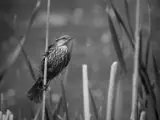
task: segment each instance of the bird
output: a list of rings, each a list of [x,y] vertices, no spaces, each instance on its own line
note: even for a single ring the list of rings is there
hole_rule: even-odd
[[[50,82],[64,70],[68,65],[70,61],[71,57],[73,43],[73,39],[75,39],[69,35],[62,35],[62,36],[56,39],[54,43],[48,46],[48,51],[44,53],[44,54],[40,63],[39,72],[39,74],[37,76],[36,81],[30,89],[28,90],[27,95],[30,100],[36,103],[41,103],[43,98],[43,92],[45,89],[46,91],[48,87]],[[47,73],[46,86],[43,85],[44,73],[44,69],[45,57],[47,57]]]

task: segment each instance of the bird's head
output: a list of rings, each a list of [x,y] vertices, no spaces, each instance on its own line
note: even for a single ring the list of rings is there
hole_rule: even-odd
[[[59,46],[64,46],[62,45],[70,46],[68,45],[72,44],[73,39],[74,38],[68,35],[64,35],[56,39],[56,45]]]

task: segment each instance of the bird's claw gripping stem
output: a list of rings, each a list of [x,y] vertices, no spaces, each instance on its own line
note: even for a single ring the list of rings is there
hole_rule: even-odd
[[[48,87],[47,83],[45,86],[44,84],[42,90],[45,90],[46,91]]]
[[[46,57],[49,55],[49,51],[45,52],[43,56]]]

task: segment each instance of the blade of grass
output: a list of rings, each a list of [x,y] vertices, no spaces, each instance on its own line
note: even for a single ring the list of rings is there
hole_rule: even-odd
[[[66,120],[66,114],[65,112],[62,118],[64,119],[62,120]]]
[[[2,120],[5,120],[6,116],[4,113],[2,116]]]
[[[41,110],[41,106],[37,111],[33,120],[38,120],[38,117]]]
[[[13,16],[12,25],[14,30],[16,30],[17,26],[17,15],[15,13]]]
[[[106,112],[106,120],[113,120],[114,118],[114,110],[113,112],[114,108],[114,102],[113,104],[115,97],[115,91],[116,93],[115,89],[116,91],[115,84],[117,74],[118,66],[118,62],[114,62],[111,66],[110,76],[109,85],[108,93],[107,100],[108,98],[107,102],[107,106],[106,109],[107,107]]]
[[[110,13],[108,13],[108,17],[109,27],[111,32],[113,43],[113,47],[114,45],[117,55],[118,59],[122,68],[124,71],[125,72],[127,72],[126,65],[124,60],[122,51],[120,45],[118,38],[118,35],[117,34],[114,26],[111,18]]]
[[[151,7],[151,0],[147,0],[147,2],[149,6],[150,9]]]
[[[48,0],[47,1],[47,15],[46,28],[46,32],[45,47],[45,54],[48,50],[48,46],[49,36],[49,25],[50,11],[50,2],[52,1]],[[42,110],[42,120],[45,120],[45,111],[46,97],[46,92],[47,91],[43,90],[43,95]],[[47,64],[48,58],[46,55],[44,65],[44,74],[43,85],[45,86],[46,85],[47,77]]]
[[[59,115],[57,115],[58,119],[61,120],[65,120]]]
[[[1,110],[0,112],[0,120],[2,120],[2,114],[3,114]]]
[[[154,105],[152,106],[156,106],[156,98],[154,92],[153,92],[151,83],[149,77],[148,73],[147,73],[145,68],[140,64],[140,74],[143,86],[144,86],[145,90],[146,93],[151,95],[154,102],[153,101]]]
[[[52,114],[50,109],[48,105],[46,103],[45,112],[46,120],[52,120]]]
[[[88,81],[88,74],[87,65],[85,64],[82,65],[82,69],[83,83],[83,97],[84,111],[84,120],[90,120],[90,111],[89,96]]]
[[[18,111],[18,120],[21,120],[22,118],[22,108],[20,107]]]
[[[67,81],[68,72],[69,66],[68,66],[65,71],[64,78],[63,83],[64,81],[64,85],[66,85]]]
[[[4,109],[4,94],[2,93],[0,94],[1,96],[1,110],[3,113]]]
[[[151,13],[150,0],[147,0],[148,6],[148,18],[149,30],[148,31],[149,35],[147,39],[147,42],[145,56],[145,62],[146,70],[148,68],[149,54],[150,49],[150,45],[151,31],[151,26],[152,28],[151,23]]]
[[[155,56],[152,52],[153,65],[154,70],[155,80],[157,86],[160,87],[160,81],[159,70],[156,60]]]
[[[132,86],[133,84],[132,89],[132,104],[131,115],[130,119],[133,120],[137,120],[138,116],[137,117],[138,113],[137,115],[138,111],[138,105],[137,107],[138,99],[138,92],[139,76],[139,57],[140,53],[139,55],[140,49],[140,26],[139,28],[140,22],[140,0],[135,1],[137,2],[136,5],[135,24],[135,48],[134,61],[133,72],[132,83],[133,81]]]
[[[0,83],[7,72],[8,69],[7,69],[4,67],[0,69]]]
[[[79,120],[83,120],[82,113],[80,113]]]
[[[30,29],[37,14],[40,7],[41,1],[42,0],[38,0],[36,4],[36,6],[33,11],[30,18],[29,23],[27,27],[26,33],[25,34],[21,40],[20,39],[20,44],[18,44],[13,53],[10,54],[7,59],[4,65],[0,70],[0,82],[1,82],[4,76],[7,72],[9,70],[10,66],[14,64],[14,63],[18,57],[20,53],[21,49],[21,46],[23,46],[26,40],[29,33]]]
[[[37,15],[37,14],[39,11],[41,5],[41,1],[43,0],[37,0],[35,8],[34,8],[32,13],[31,16],[27,29],[26,34],[24,35],[25,39],[27,37],[31,27]]]
[[[140,120],[146,120],[146,112],[144,111],[142,111],[140,116]]]
[[[6,116],[5,120],[8,120],[10,115],[11,115],[10,109],[9,111],[7,108]]]
[[[26,63],[30,71],[30,73],[34,81],[35,80],[36,82],[36,77],[32,66],[29,58],[26,52],[25,53],[25,48],[24,50],[23,46],[21,46],[22,52],[24,56]]]
[[[123,88],[123,83],[122,82],[124,78],[123,76],[118,77],[120,76],[118,75],[121,75],[120,70],[118,74],[117,76],[118,76],[115,85],[116,83],[115,88],[116,88],[115,93],[115,99],[114,112],[115,112],[114,115],[114,119],[116,120],[120,119],[118,120],[122,120],[121,119],[123,115],[123,110],[122,112],[123,106],[123,99],[125,99],[124,96],[122,86]]]
[[[50,104],[50,106],[53,106],[52,97],[52,93],[51,88],[49,91],[48,89],[49,95],[48,104]]]
[[[123,19],[120,15],[117,10],[114,6],[111,0],[109,0],[109,1],[111,5],[111,7],[113,10],[117,19],[117,20],[124,30],[128,38],[132,48],[134,51],[134,42],[133,44],[134,40],[133,42],[134,37],[131,35],[130,34],[127,28]]]
[[[159,120],[159,117],[157,105],[156,97],[152,89],[152,86],[150,82],[149,77],[145,70],[142,70],[141,68],[140,73],[140,74],[143,79],[142,80],[144,79],[144,81],[142,82],[145,87],[145,91],[147,89],[149,93],[150,97],[151,95],[152,100],[152,104],[156,119],[157,120]]]
[[[100,117],[101,119],[102,113],[102,108],[103,110],[102,106],[101,104],[98,110],[99,119]]]
[[[59,114],[61,106],[62,106],[63,99],[62,96],[61,96],[57,105],[53,114],[53,118],[52,116],[53,120],[56,120],[57,118],[58,113]]]
[[[150,45],[151,29],[151,19],[150,21],[151,17],[150,12],[151,11],[150,6],[150,0],[147,0],[148,2],[149,18],[149,36],[147,40],[147,45],[146,50],[145,61],[146,59],[145,64],[145,66],[141,64],[140,65],[140,74],[142,83],[145,89],[145,91],[146,93],[151,95],[152,99],[153,111],[154,109],[155,116],[157,120],[159,120],[159,116],[158,111],[156,98],[154,92],[153,92],[151,83],[149,79],[149,75],[148,75],[147,71],[149,56]]]
[[[35,113],[32,107],[30,107],[30,117],[33,118],[35,117]]]
[[[149,78],[148,73],[147,73],[145,68],[144,65],[140,64],[140,68],[139,69],[140,73],[141,81],[144,87],[145,91],[147,95],[151,93],[150,90],[151,87],[152,89],[151,84]]]
[[[130,13],[129,9],[129,5],[127,0],[124,0],[125,10],[126,15],[129,29],[131,34],[132,38],[134,37],[134,33],[132,27],[131,21],[130,18],[130,14],[128,13]]]
[[[61,80],[61,86],[63,99],[65,112],[66,114],[66,120],[69,120],[68,108],[67,103],[65,91],[63,80]]]
[[[96,103],[95,103],[90,87],[89,89],[89,93],[91,101],[91,105],[93,108],[93,110],[96,120],[99,120],[98,112],[96,107]]]
[[[9,120],[13,120],[14,116],[15,115],[11,114],[10,113]]]
[[[125,7],[125,12],[127,19],[128,22],[130,22],[130,16],[129,11],[130,13],[129,9],[129,5],[127,0],[124,0],[124,7],[125,5],[124,9]]]
[[[147,42],[145,55],[145,66],[147,70],[148,67],[149,56],[150,48],[150,41],[148,37]]]
[[[144,66],[143,58],[142,47],[143,49],[142,42],[142,30],[140,28],[139,35],[139,60],[140,64],[143,64]]]

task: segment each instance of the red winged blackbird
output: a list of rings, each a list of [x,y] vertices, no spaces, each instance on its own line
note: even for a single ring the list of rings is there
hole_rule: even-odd
[[[28,94],[28,98],[36,103],[40,103],[42,101],[43,95],[43,90],[46,89],[50,81],[58,75],[68,64],[71,58],[72,44],[73,38],[68,35],[64,35],[57,39],[55,44],[52,44],[48,47],[48,51],[43,58],[41,62],[39,74],[37,80],[30,90],[29,90],[27,94]],[[44,70],[44,66],[45,56],[48,58],[47,65],[47,80],[46,88],[44,88],[43,81]]]

